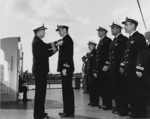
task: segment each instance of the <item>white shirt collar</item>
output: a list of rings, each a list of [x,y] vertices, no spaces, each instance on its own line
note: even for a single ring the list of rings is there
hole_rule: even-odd
[[[147,39],[146,41],[147,45],[150,45],[150,43]]]
[[[122,34],[120,33],[114,38],[116,38],[120,35]]]
[[[136,30],[134,31],[129,35],[131,36],[136,32],[138,32]]]
[[[106,35],[102,37],[101,40],[105,38],[103,37],[106,37]]]
[[[63,36],[62,39],[67,35],[69,34],[67,34]]]

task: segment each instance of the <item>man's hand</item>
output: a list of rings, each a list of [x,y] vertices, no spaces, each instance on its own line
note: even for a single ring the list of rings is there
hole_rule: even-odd
[[[143,72],[136,71],[136,75],[140,78],[143,76],[142,73]]]
[[[103,72],[107,72],[108,70],[108,66],[105,65],[102,70]]]
[[[53,52],[56,53],[57,52],[57,48],[56,47],[52,47]]]
[[[52,42],[51,45],[52,48],[55,47],[55,42]]]
[[[63,41],[60,41],[56,43],[56,46],[61,46],[63,43]]]
[[[65,69],[62,70],[62,75],[65,76],[68,74],[66,72],[68,71]]]
[[[120,73],[123,74],[124,73],[124,69],[122,68],[120,68]]]
[[[94,73],[93,75],[96,79],[98,77],[97,74],[98,73]]]

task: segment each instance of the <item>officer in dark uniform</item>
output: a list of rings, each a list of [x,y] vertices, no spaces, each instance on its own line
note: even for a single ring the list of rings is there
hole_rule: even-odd
[[[132,113],[131,117],[134,118],[146,118],[146,90],[145,79],[143,78],[138,78],[136,75],[136,69],[137,61],[139,53],[143,51],[146,47],[146,41],[144,36],[137,31],[136,32],[137,25],[138,27],[138,23],[136,20],[129,18],[125,18],[127,19],[123,22],[122,22],[125,26],[125,30],[129,35],[129,39],[127,42],[125,55],[125,59],[124,64],[125,62],[125,71],[124,71],[126,79],[127,79],[127,83],[128,91],[129,101],[131,109],[131,113]],[[123,69],[119,70],[122,72],[123,72]]]
[[[98,78],[99,84],[99,93],[102,97],[103,102],[103,108],[104,110],[108,110],[112,109],[112,95],[111,93],[112,89],[112,85],[111,85],[112,83],[109,76],[109,72],[107,68],[106,70],[104,67],[108,62],[107,62],[109,59],[109,48],[111,41],[111,39],[106,36],[107,32],[107,29],[105,27],[101,26],[97,29],[99,37],[101,38],[97,47],[96,58],[94,65],[94,70],[93,74],[95,78]],[[100,106],[99,106],[100,110],[102,107]]]
[[[99,101],[97,100],[99,100],[98,91],[98,85],[97,78],[94,78],[93,75],[93,66],[95,65],[93,65],[95,61],[96,55],[96,48],[95,50],[96,46],[96,43],[93,41],[89,41],[88,46],[88,47],[90,51],[89,55],[88,53],[87,62],[87,74],[89,87],[89,91],[90,103],[87,105],[93,106],[97,106],[99,105]]]
[[[32,44],[33,62],[33,64],[32,71],[35,78],[35,91],[34,108],[34,118],[37,119],[49,118],[47,114],[46,112],[45,114],[45,109],[44,105],[45,101],[46,93],[47,75],[49,71],[49,61],[48,57],[49,57],[56,53],[57,52],[57,48],[55,47],[55,43],[51,43],[47,44],[42,41],[42,37],[43,39],[45,35],[45,30],[47,29],[44,25],[42,26],[37,28],[33,30],[35,34]]]
[[[64,106],[63,108],[63,112],[58,114],[62,117],[60,118],[70,117],[74,117],[75,110],[74,109],[74,94],[72,84],[72,78],[74,70],[74,65],[73,56],[74,50],[73,41],[68,32],[69,27],[64,25],[59,25],[56,30],[62,38],[62,42],[59,48],[59,52],[58,67],[57,71],[61,73],[62,85],[63,102]]]
[[[83,65],[82,66],[82,81],[83,87],[82,85],[83,89],[83,93],[88,93],[87,84],[87,58],[88,57],[84,56],[82,58]]]
[[[87,60],[86,61],[86,75],[87,87],[87,93],[89,93],[89,88],[90,90],[89,86],[90,88],[89,84],[90,86],[89,82],[87,69]],[[88,59],[90,52],[87,52],[86,54],[86,58]]]
[[[111,27],[112,36],[113,34],[115,37],[110,45],[109,53],[110,67],[109,65],[110,73],[112,80],[114,92],[114,96],[117,109],[115,113],[116,113],[121,116],[125,116],[128,115],[128,106],[127,89],[127,85],[126,80],[125,80],[123,75],[120,74],[120,64],[124,55],[126,46],[126,41],[127,43],[128,38],[121,34],[121,31],[122,27],[119,23],[115,22],[114,21],[110,27]]]
[[[136,75],[140,78],[145,78],[146,82],[147,86],[146,84],[147,90],[146,88],[147,96],[148,101],[150,98],[150,30],[148,30],[147,32],[146,30],[145,37],[147,41],[147,45],[146,49],[142,52],[140,54],[138,58],[138,60],[136,68]],[[149,101],[148,102],[149,104]]]

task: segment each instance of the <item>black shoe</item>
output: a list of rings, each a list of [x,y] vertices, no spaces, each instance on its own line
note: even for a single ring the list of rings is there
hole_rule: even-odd
[[[129,118],[125,118],[128,119],[134,119],[130,117],[127,117]]]
[[[98,108],[100,109],[104,108],[100,105],[98,105]]]
[[[44,116],[47,116],[48,114],[49,113],[44,113]]]
[[[112,107],[103,107],[103,110],[112,110]]]
[[[51,118],[50,117],[49,118],[48,113],[44,113],[44,116],[43,117],[47,119]]]
[[[50,116],[49,118],[48,113],[44,113],[42,117],[36,117],[33,119],[50,119]]]
[[[124,113],[118,113],[120,112],[117,113],[120,117],[125,116],[129,116],[129,114],[127,113],[122,114]]]
[[[62,115],[59,116],[62,118],[74,118],[74,114],[65,114],[65,113]]]
[[[63,112],[61,112],[57,114],[61,115],[59,116],[66,114]]]
[[[38,117],[33,118],[36,119],[48,119],[50,118]]]
[[[113,110],[112,113],[114,114],[118,114],[118,111],[117,110]]]
[[[33,101],[31,99],[25,99],[21,100],[24,102]]]
[[[87,104],[90,106],[93,104],[89,103]]]
[[[100,105],[96,104],[92,104],[91,106],[94,107],[98,107]]]
[[[129,112],[128,117],[129,115],[129,119],[133,119],[134,118],[132,114],[132,113]]]
[[[50,117],[48,116],[44,117],[41,119],[50,119]]]
[[[88,92],[83,92],[83,94],[88,94]]]

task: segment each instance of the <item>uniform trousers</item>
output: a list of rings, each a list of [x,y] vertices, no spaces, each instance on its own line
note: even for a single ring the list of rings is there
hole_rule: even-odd
[[[89,84],[89,92],[90,100],[90,104],[93,106],[98,106],[99,104],[99,96],[98,83],[98,78],[94,78],[93,76],[89,76],[88,78]]]
[[[112,104],[113,94],[112,79],[111,80],[108,70],[107,72],[104,72],[100,75],[102,75],[101,78],[102,76],[101,80],[102,80],[101,84],[102,82],[101,87],[102,85],[101,90],[103,102],[103,105],[109,108],[112,108]]]
[[[45,111],[45,107],[44,103],[45,105],[46,91],[47,77],[47,73],[39,73],[33,76],[35,76],[35,91],[34,106],[34,118],[43,118],[44,116]]]
[[[121,114],[128,114],[129,109],[128,108],[128,100],[127,87],[127,83],[123,75],[122,75],[118,72],[119,73],[115,73],[111,75],[112,79],[114,93],[114,97],[117,109],[117,111]]]
[[[74,94],[72,84],[72,73],[69,73],[65,76],[64,77],[61,73],[62,85],[62,90],[63,104],[63,112],[67,115],[74,115],[75,111],[74,110],[75,106],[74,105]]]
[[[127,80],[128,91],[129,97],[129,101],[131,109],[132,116],[130,117],[135,118],[146,118],[147,111],[146,109],[147,101],[146,90],[146,86],[145,82],[146,83],[144,75],[142,78],[138,78],[135,73],[131,73],[129,76],[128,74],[126,78]]]
[[[87,83],[87,75],[83,73],[82,76],[82,80],[83,88],[83,92],[86,93],[88,92]]]

